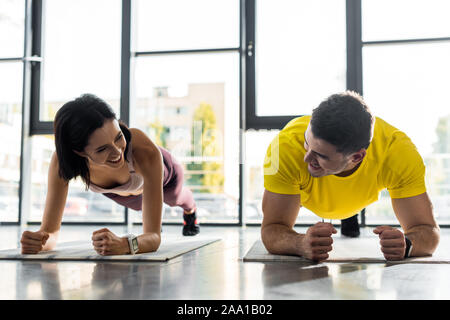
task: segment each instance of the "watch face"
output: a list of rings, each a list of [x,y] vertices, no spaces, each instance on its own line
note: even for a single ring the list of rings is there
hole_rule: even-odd
[[[138,249],[138,243],[137,238],[133,238],[132,240],[133,250],[134,251],[136,252]]]

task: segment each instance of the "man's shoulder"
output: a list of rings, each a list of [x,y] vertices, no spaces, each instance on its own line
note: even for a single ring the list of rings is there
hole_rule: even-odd
[[[268,147],[265,158],[264,165],[264,175],[273,177],[283,176],[298,182],[299,179],[306,167],[303,158],[305,153],[304,144],[304,133],[310,121],[310,115],[293,119],[276,135]]]
[[[388,123],[380,118],[376,118],[376,123],[373,142],[372,146],[371,157],[379,164],[379,168],[384,175],[391,174],[400,177],[404,175],[408,175],[415,170],[422,170],[423,164],[423,160],[412,140],[408,136],[406,133]]]
[[[373,142],[374,145],[378,145],[378,149],[383,152],[387,154],[397,154],[397,151],[407,149],[417,149],[413,142],[410,138],[406,133],[390,124],[386,121],[376,116],[374,131]]]
[[[283,128],[278,134],[274,140],[287,147],[288,148],[297,148],[300,146],[302,147],[304,143],[304,135],[307,128],[309,124],[311,116],[302,116],[293,119],[286,124]]]
[[[281,131],[281,133],[285,133],[298,132],[304,133],[306,130],[309,124],[311,119],[311,115],[303,115],[305,116],[300,116],[295,118],[291,120],[285,125]]]
[[[413,196],[422,193],[426,191],[424,180],[425,178],[425,165],[423,159],[413,141],[402,131],[382,120],[377,119],[378,124],[375,128],[374,141],[372,152],[372,157],[376,161],[372,161],[378,166],[379,173],[378,178],[381,185],[387,188],[390,194],[391,198],[401,198]]]
[[[310,116],[302,116],[294,119],[288,122],[284,127],[274,138],[271,143],[272,150],[275,146],[278,150],[279,148],[280,155],[291,155],[295,154],[304,153],[304,135],[307,128],[310,120]]]

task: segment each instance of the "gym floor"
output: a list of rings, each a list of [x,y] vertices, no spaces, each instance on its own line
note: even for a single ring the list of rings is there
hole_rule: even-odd
[[[242,258],[260,236],[260,227],[223,227],[201,226],[201,234],[219,237],[223,240],[165,262],[112,262],[34,261],[0,260],[0,299],[5,300],[71,300],[110,300],[144,299],[197,300],[287,300],[292,299],[337,300],[352,299],[364,300],[381,299],[418,300],[450,299],[450,264],[405,264],[321,263],[275,262],[269,263],[243,262]],[[102,228],[95,226],[62,226],[59,242],[90,239],[92,231]],[[0,249],[17,248],[23,228],[17,226],[0,226]],[[442,228],[439,250],[450,250],[450,229]],[[181,233],[181,226],[163,226],[163,233]],[[118,235],[128,233],[126,227],[107,227]],[[361,237],[372,236],[371,228],[363,228]],[[138,234],[142,226],[135,226],[131,232]],[[32,226],[26,230],[37,230],[38,226]],[[297,231],[304,232],[307,228],[296,228]]]

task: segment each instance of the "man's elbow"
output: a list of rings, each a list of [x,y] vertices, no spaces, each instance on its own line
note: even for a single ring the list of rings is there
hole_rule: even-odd
[[[278,224],[266,224],[268,225],[263,224],[261,228],[261,239],[263,244],[267,251],[271,254],[282,254],[285,252],[282,250],[280,250],[280,246],[279,242],[283,237],[283,235],[286,231],[286,227],[282,225]]]
[[[426,238],[422,236],[422,240],[424,245],[420,246],[417,246],[417,251],[414,250],[414,245],[413,248],[412,256],[420,257],[421,256],[430,256],[434,253],[438,246],[440,241],[440,230],[439,226],[435,225],[437,226],[427,226],[429,227],[426,233]]]
[[[434,226],[436,227],[432,227],[432,229],[430,233],[430,246],[429,250],[428,255],[432,255],[435,251],[439,244],[440,240],[440,230],[439,226]]]
[[[272,226],[270,225],[266,225],[262,224],[261,229],[261,239],[263,244],[266,249],[270,254],[274,254],[273,248],[272,247],[273,241],[273,237],[271,236],[271,232]]]

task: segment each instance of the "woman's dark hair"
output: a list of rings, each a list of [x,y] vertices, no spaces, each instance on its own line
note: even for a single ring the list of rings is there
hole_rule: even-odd
[[[54,125],[55,143],[59,166],[59,176],[67,181],[80,176],[88,189],[90,182],[90,174],[87,159],[76,154],[74,151],[83,152],[91,135],[96,129],[101,128],[106,120],[111,120],[116,119],[116,115],[110,106],[103,100],[91,94],[85,94],[77,98],[64,104],[57,112],[54,121]],[[125,124],[119,121],[120,128],[123,133],[127,143],[126,149],[124,153],[126,159],[131,133]]]
[[[338,152],[345,154],[349,154],[369,147],[372,137],[375,118],[360,95],[352,91],[348,91],[338,94],[334,94],[329,97],[313,110],[310,124],[313,135],[316,137],[326,141],[336,147]]]

